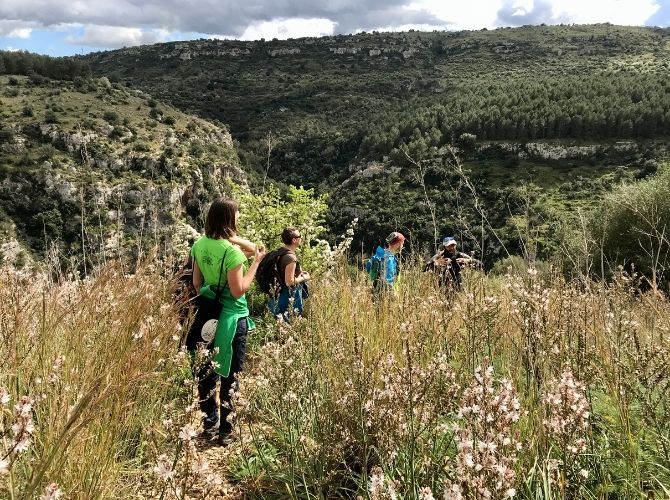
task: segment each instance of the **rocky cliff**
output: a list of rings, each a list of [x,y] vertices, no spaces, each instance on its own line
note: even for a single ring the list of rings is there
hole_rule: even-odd
[[[138,256],[157,246],[162,254],[183,252],[205,202],[225,190],[227,182],[246,184],[247,178],[240,165],[227,127],[179,112],[156,101],[146,94],[111,85],[106,78],[87,82],[44,82],[36,84],[26,77],[0,77],[1,120],[0,137],[0,258],[19,265],[52,249],[63,257],[92,263],[122,255]]]

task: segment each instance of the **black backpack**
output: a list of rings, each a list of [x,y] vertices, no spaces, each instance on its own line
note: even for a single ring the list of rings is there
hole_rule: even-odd
[[[284,283],[284,277],[280,276],[279,267],[279,262],[282,257],[291,252],[287,248],[282,247],[267,254],[260,263],[256,273],[256,280],[261,291],[273,297],[278,295]]]

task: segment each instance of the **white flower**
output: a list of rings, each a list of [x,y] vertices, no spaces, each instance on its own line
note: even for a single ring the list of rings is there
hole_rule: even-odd
[[[183,441],[190,441],[197,436],[197,432],[195,428],[189,424],[186,424],[181,430],[179,434],[179,438]]]
[[[0,406],[6,407],[10,401],[10,396],[8,390],[4,387],[0,387]]]
[[[8,474],[10,465],[9,460],[5,458],[6,459],[0,459],[0,476],[2,476]]]
[[[430,487],[422,487],[419,492],[419,498],[422,500],[435,500],[432,491]]]
[[[45,488],[44,492],[40,498],[43,500],[55,500],[60,499],[64,495],[62,491],[59,487],[57,483],[52,482]]]
[[[166,482],[170,480],[174,477],[175,473],[169,460],[166,454],[163,454],[158,457],[157,465],[153,467],[153,472],[162,480]]]
[[[443,496],[443,500],[463,500],[462,491],[460,485],[454,484],[449,487],[445,488]]]
[[[21,438],[15,441],[12,448],[15,453],[21,453],[27,450],[31,444],[31,440],[30,436],[26,434]]]

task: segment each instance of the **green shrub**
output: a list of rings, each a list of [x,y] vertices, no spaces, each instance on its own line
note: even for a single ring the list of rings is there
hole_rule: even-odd
[[[53,110],[49,110],[45,112],[45,122],[49,124],[53,124],[58,123],[58,119],[56,114]]]
[[[117,112],[113,111],[107,111],[103,113],[103,119],[107,121],[107,122],[111,124],[115,124],[119,122],[119,116]]]
[[[12,142],[14,138],[14,132],[10,129],[0,129],[0,143],[7,142]]]
[[[613,192],[606,196],[602,204],[594,213],[590,222],[590,233],[595,246],[595,260],[602,263],[598,271],[606,275],[612,273],[618,265],[642,273],[650,285],[667,288],[670,277],[670,167],[666,165],[657,175],[641,181],[621,186]]]

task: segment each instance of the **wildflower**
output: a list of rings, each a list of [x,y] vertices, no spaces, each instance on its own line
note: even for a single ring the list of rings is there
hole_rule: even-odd
[[[19,402],[15,406],[15,418],[21,418],[30,417],[32,410],[32,405],[33,401],[27,396],[22,396]]]
[[[48,380],[50,384],[55,384],[60,378],[60,373],[65,357],[61,355],[57,357],[52,366],[52,370]]]
[[[189,424],[186,424],[181,430],[179,434],[179,438],[183,441],[187,442],[190,441],[197,436],[197,432],[195,428]]]
[[[166,454],[163,454],[158,457],[156,466],[153,467],[153,471],[159,479],[165,481],[170,481],[174,477],[175,473],[171,463]]]
[[[573,454],[581,453],[586,450],[586,441],[580,434],[589,427],[590,405],[586,397],[584,384],[575,380],[570,367],[567,363],[559,380],[554,380],[549,383],[550,390],[544,395],[543,400],[547,408],[548,417],[543,422],[551,437],[564,444],[566,449]]]
[[[53,482],[45,487],[44,493],[40,496],[41,500],[56,500],[60,498],[64,495],[62,491],[59,487],[57,483]]]
[[[10,397],[9,391],[4,387],[0,387],[0,406],[5,407],[9,404],[11,398]]]
[[[369,482],[370,498],[373,500],[379,500],[388,498],[392,500],[397,500],[397,494],[393,482],[388,480],[385,476],[382,469],[377,466],[372,469],[372,472]]]
[[[422,500],[435,500],[432,491],[430,487],[421,487],[419,491],[419,498]]]
[[[15,423],[11,427],[13,437],[13,441],[10,449],[16,454],[21,453],[27,450],[31,443],[32,435],[35,429],[32,417],[32,408],[33,400],[26,396],[22,396],[19,402],[15,405],[14,410]]]
[[[381,491],[383,484],[385,480],[382,469],[378,467],[374,467],[371,474],[369,484],[369,488],[372,499],[378,497]]]
[[[443,493],[443,500],[463,500],[463,496],[461,488],[458,484],[454,484],[446,483],[445,485],[445,489]]]
[[[198,454],[193,462],[191,469],[193,473],[199,476],[205,477],[209,475],[210,467],[209,462],[203,457]]]
[[[473,498],[501,498],[514,490],[516,454],[520,446],[511,427],[519,420],[521,413],[520,404],[510,380],[500,379],[497,389],[494,383],[493,369],[486,358],[481,366],[477,367],[470,385],[463,393],[458,415],[463,422],[456,431],[455,438],[458,451],[456,458],[456,470],[460,484],[468,491],[473,492]],[[453,487],[445,491],[445,498],[459,498],[456,491]]]

